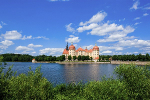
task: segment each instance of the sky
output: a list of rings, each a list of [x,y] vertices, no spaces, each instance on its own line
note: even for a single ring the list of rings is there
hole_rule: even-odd
[[[81,46],[84,50],[87,46],[88,49],[94,48],[95,44],[99,47],[99,51],[100,55],[112,55],[137,54],[141,53],[142,54],[150,53],[150,0],[0,0],[0,54],[10,53],[21,54],[29,54],[35,56],[45,54],[45,55],[60,56],[65,48],[67,43],[70,47],[72,41],[75,46],[77,50]]]

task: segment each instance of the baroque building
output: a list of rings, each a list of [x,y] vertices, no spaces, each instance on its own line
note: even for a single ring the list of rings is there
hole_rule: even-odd
[[[82,49],[81,47],[76,50],[75,46],[74,46],[72,42],[71,47],[70,45],[68,49],[68,42],[67,45],[63,52],[63,56],[64,54],[67,61],[69,55],[71,55],[72,59],[74,55],[75,56],[78,57],[79,55],[83,56],[87,56],[92,57],[93,60],[98,60],[99,58],[99,48],[95,43],[95,47],[94,45],[93,49],[88,50],[86,47],[86,49]]]

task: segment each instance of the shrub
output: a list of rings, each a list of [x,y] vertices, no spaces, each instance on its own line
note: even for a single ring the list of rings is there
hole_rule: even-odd
[[[104,100],[108,99],[113,100],[127,100],[128,98],[124,84],[118,80],[110,79],[103,80],[105,79],[101,80],[103,81],[97,81],[89,82],[86,86],[84,90],[85,98],[88,100],[99,100],[104,99]]]
[[[150,71],[145,67],[137,66],[133,64],[128,65],[122,64],[124,65],[121,65],[115,69],[115,72],[120,80],[120,81],[124,83],[125,87],[128,91],[128,97],[130,97],[130,99],[145,99],[149,98],[150,100],[150,88],[149,90],[150,86]]]

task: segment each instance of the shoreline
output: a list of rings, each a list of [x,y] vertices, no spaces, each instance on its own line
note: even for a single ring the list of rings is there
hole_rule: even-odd
[[[110,62],[57,62],[55,63],[62,64],[110,64]]]
[[[67,62],[61,62],[57,61],[55,62],[43,61],[39,61],[41,62],[35,61],[37,62],[31,62],[34,63],[52,63],[65,64],[119,64],[117,65],[122,64],[129,64],[142,65],[150,65],[150,61],[118,61],[104,62],[71,62],[73,61]]]
[[[111,61],[111,64],[129,64],[142,65],[150,65],[150,61]]]

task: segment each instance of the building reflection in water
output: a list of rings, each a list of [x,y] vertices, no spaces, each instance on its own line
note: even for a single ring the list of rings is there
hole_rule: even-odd
[[[99,80],[100,78],[100,64],[83,64],[85,65],[81,64],[67,64],[65,65],[64,66],[64,75],[65,83],[77,82],[75,83],[77,83],[81,81],[84,83],[88,81],[95,80]]]

